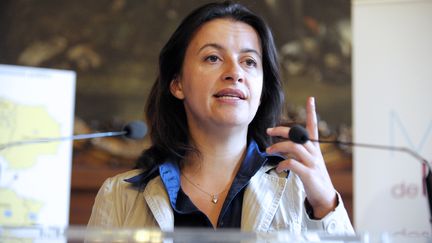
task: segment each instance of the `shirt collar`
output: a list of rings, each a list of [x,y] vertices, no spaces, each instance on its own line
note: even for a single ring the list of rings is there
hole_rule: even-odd
[[[169,196],[171,204],[174,206],[177,199],[177,195],[180,188],[180,170],[177,162],[167,161],[159,165],[157,165],[139,175],[123,180],[130,183],[136,187],[144,188],[148,182],[159,174],[165,186]],[[253,176],[260,167],[267,163],[272,163],[280,161],[284,159],[281,155],[273,154],[268,154],[265,152],[260,150],[257,143],[253,140],[248,145],[245,157],[243,162],[236,177],[240,179],[243,178],[249,178]]]
[[[177,196],[181,185],[180,182],[180,170],[178,164],[178,163],[169,162],[165,162],[159,166],[159,171],[163,184],[164,184],[168,194],[170,200],[171,206],[175,209],[176,209],[175,204],[176,206]]]
[[[123,180],[132,184],[132,186],[139,188],[144,188],[145,186],[148,182],[159,174],[158,166],[153,166],[153,167],[137,175],[130,178]]]

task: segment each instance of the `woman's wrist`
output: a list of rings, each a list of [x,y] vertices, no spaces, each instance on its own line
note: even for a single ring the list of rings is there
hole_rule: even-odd
[[[336,193],[333,199],[330,203],[317,206],[313,207],[310,203],[306,197],[305,202],[305,208],[308,215],[310,219],[318,220],[323,218],[331,212],[335,210],[339,203],[338,197]]]

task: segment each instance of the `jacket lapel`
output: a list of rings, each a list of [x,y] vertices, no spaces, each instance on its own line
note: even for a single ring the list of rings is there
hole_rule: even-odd
[[[268,174],[266,172],[274,168],[274,166],[264,166],[253,176],[245,192],[243,203],[243,207],[241,225],[241,229],[245,231],[268,231],[275,214],[279,206],[280,201],[286,186],[287,181],[286,178]]]
[[[148,206],[159,226],[162,231],[174,231],[174,216],[169,200],[168,196],[161,180],[160,176],[157,177],[150,181],[146,186],[143,194]]]

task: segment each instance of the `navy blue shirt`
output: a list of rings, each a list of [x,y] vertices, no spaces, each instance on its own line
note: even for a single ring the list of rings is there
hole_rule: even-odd
[[[168,161],[139,175],[126,180],[134,184],[150,180],[159,174],[165,187],[169,197],[170,203],[174,213],[174,227],[213,227],[208,217],[196,207],[187,195],[181,190],[180,175],[180,171],[178,163]],[[280,156],[270,155],[260,151],[255,141],[251,141],[247,149],[246,155],[238,172],[234,179],[226,197],[219,216],[217,224],[217,228],[240,228],[241,222],[242,207],[244,191],[252,176],[266,163],[270,161],[276,163],[284,159]]]

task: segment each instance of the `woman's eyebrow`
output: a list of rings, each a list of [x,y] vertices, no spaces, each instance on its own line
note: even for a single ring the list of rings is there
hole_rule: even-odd
[[[211,47],[220,50],[224,50],[224,47],[222,45],[215,43],[208,43],[204,45],[198,50],[198,53],[202,51],[204,49],[208,47]],[[252,48],[244,48],[239,52],[244,53],[249,53],[251,52],[256,54],[257,55],[261,58],[262,58],[261,54],[256,50]]]
[[[219,50],[223,50],[224,49],[223,46],[220,45],[216,43],[208,43],[204,45],[198,50],[198,53],[202,51],[204,49],[210,47],[212,47]]]
[[[250,53],[250,52],[254,53],[260,58],[262,58],[261,54],[256,50],[252,48],[243,48],[245,49],[241,49],[241,53]]]

